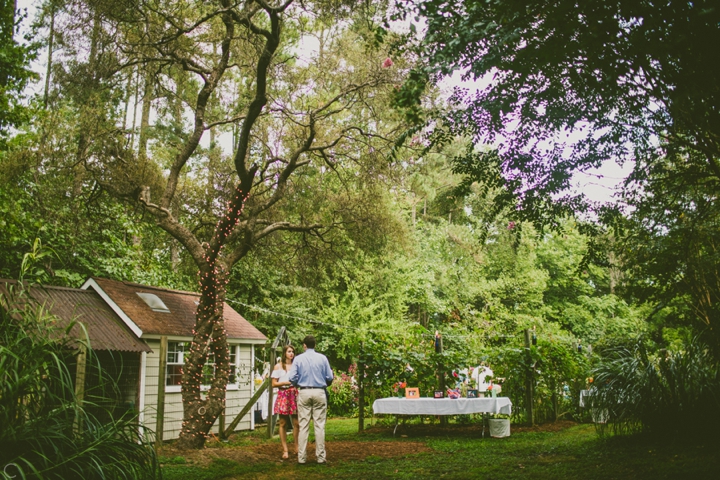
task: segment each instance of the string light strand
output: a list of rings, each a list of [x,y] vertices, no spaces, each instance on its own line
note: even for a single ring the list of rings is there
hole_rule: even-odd
[[[332,327],[340,329],[361,330],[365,330],[358,327],[335,324],[324,321],[302,317],[274,311],[261,307],[244,303],[237,300],[226,299],[227,302],[236,304],[260,312],[290,319],[292,320],[306,322],[323,326]],[[443,338],[455,338],[462,339],[469,338],[471,335],[443,334]],[[425,333],[420,333],[419,336],[434,338],[434,334],[430,332]],[[369,330],[376,333],[387,333],[380,330],[374,329]]]

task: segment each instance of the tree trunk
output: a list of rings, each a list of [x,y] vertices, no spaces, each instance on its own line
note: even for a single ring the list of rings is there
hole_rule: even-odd
[[[75,184],[73,195],[78,191],[78,185],[81,185],[83,180],[80,166],[87,157],[87,151],[90,147],[88,123],[85,109],[91,109],[90,105],[84,105],[81,111],[78,133],[76,160],[76,164],[79,168],[75,168],[76,176],[74,180]],[[101,20],[99,12],[96,9],[93,19],[93,25],[88,65],[91,76],[91,89],[96,90],[98,81],[97,67],[101,28]]]
[[[201,298],[198,306],[194,337],[183,369],[182,386],[182,396],[184,411],[182,430],[176,446],[182,449],[198,449],[203,447],[208,433],[224,408],[225,402],[226,387],[229,377],[229,352],[224,323],[223,308],[228,274],[226,270],[213,269],[201,273]],[[203,371],[208,355],[213,353],[215,362],[215,374],[207,395],[201,395],[201,386],[203,382]]]
[[[49,94],[51,73],[52,69],[53,49],[55,30],[55,18],[56,14],[54,1],[51,6],[50,28],[48,42],[48,56],[44,91],[43,102],[43,107],[47,109]]]
[[[527,370],[525,382],[526,396],[525,400],[528,423],[532,426],[535,424],[534,411],[534,386],[533,373],[534,367],[532,363],[531,348],[531,338],[530,329],[525,329],[525,343]]]
[[[148,133],[151,104],[153,97],[153,90],[152,75],[148,68],[146,69],[145,74],[142,106],[140,126],[138,146],[138,153],[141,158],[147,158],[147,153]]]
[[[194,335],[189,354],[184,365],[182,380],[182,396],[184,413],[182,429],[177,444],[179,449],[195,449],[202,448],[209,432],[218,417],[224,410],[226,395],[226,386],[229,378],[230,368],[229,362],[230,358],[225,330],[223,310],[227,283],[232,265],[225,265],[220,259],[220,254],[229,234],[235,227],[241,214],[249,190],[252,185],[251,180],[248,185],[241,185],[237,187],[235,198],[229,204],[226,216],[221,219],[216,226],[212,243],[206,247],[206,264],[201,266],[199,273],[200,277],[201,296],[197,311]],[[209,354],[213,354],[215,362],[215,370],[211,386],[204,399],[201,394],[204,366]]]

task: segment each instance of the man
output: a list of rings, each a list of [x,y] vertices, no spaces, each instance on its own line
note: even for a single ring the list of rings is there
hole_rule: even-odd
[[[327,408],[326,387],[331,384],[334,378],[329,362],[325,356],[315,351],[316,339],[311,335],[307,335],[303,341],[304,353],[296,357],[289,372],[289,381],[298,388],[298,396],[297,400],[299,428],[298,439],[298,464],[305,464],[307,459],[307,445],[310,420],[313,419],[316,445],[316,455],[318,464],[326,463],[325,438],[325,427]]]

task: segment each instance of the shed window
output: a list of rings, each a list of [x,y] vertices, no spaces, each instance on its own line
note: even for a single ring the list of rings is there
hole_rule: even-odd
[[[204,377],[203,382],[204,385],[209,385],[211,382],[215,372],[215,363],[214,354],[209,354],[203,370]],[[236,377],[237,366],[236,359],[236,346],[229,346],[230,360],[230,371],[228,380],[228,384],[233,384],[237,382]]]
[[[182,369],[185,362],[184,353],[189,351],[189,343],[185,342],[168,342],[167,362],[166,379],[166,385],[181,385]]]
[[[166,386],[181,386],[182,368],[185,362],[185,356],[189,353],[190,345],[188,342],[168,342],[166,381]],[[230,372],[228,384],[233,384],[237,383],[237,346],[232,345],[229,347],[230,359]],[[215,370],[215,363],[214,354],[209,354],[203,369],[203,385],[209,385]]]

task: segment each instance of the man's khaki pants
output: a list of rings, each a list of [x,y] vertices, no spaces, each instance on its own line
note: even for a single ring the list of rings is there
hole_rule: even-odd
[[[309,427],[311,419],[314,421],[314,430],[316,446],[316,455],[318,464],[326,462],[325,439],[325,427],[327,408],[327,400],[325,390],[321,388],[315,389],[300,389],[297,397],[299,430],[298,437],[298,463],[306,463],[307,457],[307,446],[309,434]]]

